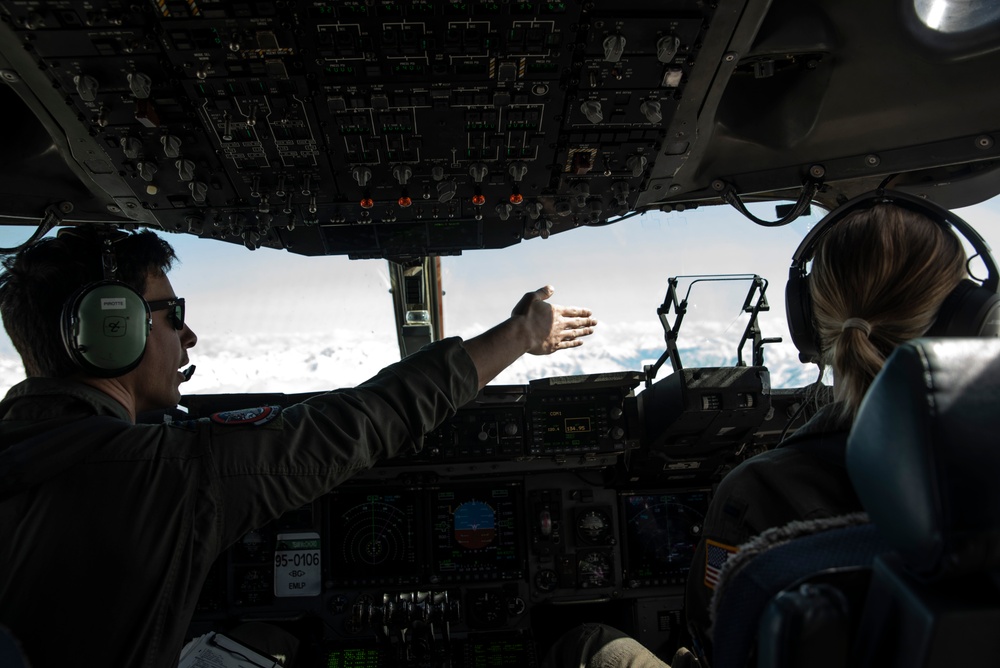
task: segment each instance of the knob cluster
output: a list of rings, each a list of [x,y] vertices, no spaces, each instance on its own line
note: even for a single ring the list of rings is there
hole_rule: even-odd
[[[415,623],[436,623],[457,622],[462,618],[461,601],[450,599],[447,591],[417,591],[408,592],[384,593],[380,602],[366,597],[355,604],[352,610],[352,620],[357,627],[375,629],[404,629]]]

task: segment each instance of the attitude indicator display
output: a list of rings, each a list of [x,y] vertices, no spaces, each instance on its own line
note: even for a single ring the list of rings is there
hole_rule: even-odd
[[[521,577],[524,569],[521,546],[516,531],[520,509],[520,485],[506,484],[489,487],[436,489],[432,496],[432,520],[433,524],[432,567],[434,577],[442,581],[464,581],[488,578],[513,579]]]

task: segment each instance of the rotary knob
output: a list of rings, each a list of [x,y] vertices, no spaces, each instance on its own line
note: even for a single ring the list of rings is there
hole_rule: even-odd
[[[455,181],[451,179],[438,183],[437,190],[439,202],[446,202],[451,200],[455,196],[457,189],[457,185]]]
[[[84,101],[91,102],[96,99],[99,84],[96,78],[88,75],[79,75],[72,78],[76,87],[77,92]]]
[[[600,101],[591,100],[583,103],[580,108],[585,117],[592,123],[597,124],[603,121],[603,113]]]

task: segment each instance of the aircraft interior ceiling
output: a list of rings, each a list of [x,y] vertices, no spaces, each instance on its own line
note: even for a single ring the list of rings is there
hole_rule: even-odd
[[[425,263],[419,299],[407,300],[405,277],[393,277],[398,323],[407,318],[406,301],[424,302],[432,316],[440,309],[431,257],[502,248],[646,213],[776,200],[791,217],[811,202],[827,208],[883,183],[949,207],[975,204],[1000,193],[1000,45],[995,17],[933,30],[920,18],[923,0],[359,0],[244,2],[153,0],[111,2],[0,0],[0,98],[7,130],[0,146],[0,225],[61,226],[83,222],[155,229],[310,256],[331,255]],[[317,501],[250,533],[223,555],[205,586],[191,634],[250,619],[278,623],[306,640],[307,664],[367,668],[386,665],[531,666],[547,643],[571,621],[600,618],[666,655],[683,640],[683,585],[715,483],[737,463],[777,443],[812,413],[800,390],[772,390],[758,332],[751,327],[743,337],[754,346],[747,366],[664,372],[655,384],[642,371],[540,380],[517,386],[491,386],[426,438],[423,451],[382,463]],[[185,417],[297,401],[298,394],[185,396]]]
[[[404,258],[505,246],[647,211],[669,211],[735,200],[808,198],[829,205],[898,173],[891,185],[934,198],[946,206],[974,203],[995,195],[996,143],[1000,90],[994,83],[1000,59],[991,24],[957,33],[930,30],[908,0],[800,3],[793,0],[454,1],[359,0],[331,2],[2,2],[0,66],[10,134],[2,147],[3,223],[26,223],[51,214],[58,222],[91,221],[139,224],[309,255]]]

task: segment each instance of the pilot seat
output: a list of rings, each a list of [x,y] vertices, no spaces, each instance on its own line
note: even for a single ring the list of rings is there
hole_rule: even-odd
[[[1000,666],[1000,399],[1000,339],[925,339],[908,342],[895,350],[869,390],[853,426],[846,453],[848,473],[867,512],[816,522],[797,522],[768,531],[748,543],[724,566],[713,602],[714,668],[756,665],[760,668],[917,667]]]

